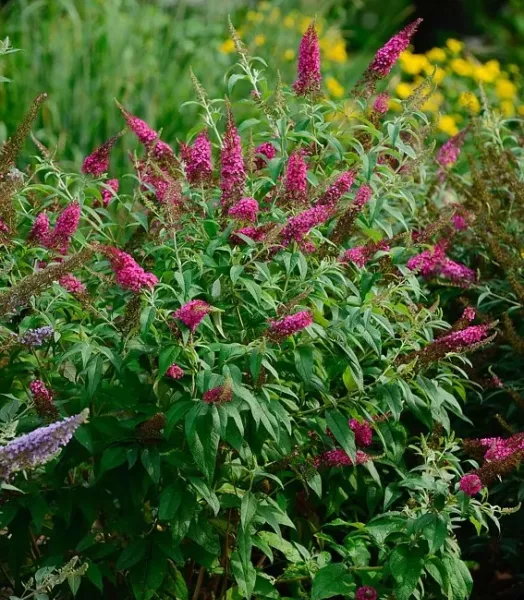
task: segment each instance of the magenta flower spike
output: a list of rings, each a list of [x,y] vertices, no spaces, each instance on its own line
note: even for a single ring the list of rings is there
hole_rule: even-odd
[[[388,75],[398,59],[401,53],[407,49],[410,44],[412,38],[423,19],[419,18],[407,26],[394,36],[381,48],[377,52],[372,62],[368,67],[368,73],[378,78],[382,78]]]
[[[297,68],[297,78],[293,86],[296,96],[303,96],[319,94],[321,90],[322,77],[320,67],[321,63],[320,58],[320,49],[318,37],[314,23],[311,23],[305,33],[301,41],[299,48]]]

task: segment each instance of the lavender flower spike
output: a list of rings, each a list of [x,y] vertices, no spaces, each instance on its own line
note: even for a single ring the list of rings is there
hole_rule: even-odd
[[[13,473],[21,470],[30,469],[47,462],[56,455],[58,451],[70,441],[78,427],[87,420],[89,410],[85,409],[82,413],[67,418],[61,421],[55,422],[48,426],[39,428],[27,434],[21,436],[13,440],[6,445],[0,448],[0,480],[6,479]]]
[[[31,347],[38,347],[42,345],[54,332],[53,327],[49,326],[45,326],[39,328],[27,330],[22,336],[20,336],[18,341],[22,344]]]

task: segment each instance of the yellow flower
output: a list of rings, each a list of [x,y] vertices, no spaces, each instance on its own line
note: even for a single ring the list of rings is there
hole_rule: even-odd
[[[428,64],[428,60],[425,55],[419,54],[413,54],[408,51],[404,51],[406,52],[402,52],[399,59],[402,70],[411,75],[416,75],[420,73]]]
[[[299,29],[301,33],[305,33],[310,24],[311,24],[312,20],[310,17],[302,16],[300,19],[299,25]]]
[[[259,23],[263,21],[264,19],[264,15],[260,13],[253,11],[248,11],[246,15],[247,20],[255,23]]]
[[[450,61],[450,66],[453,71],[458,75],[464,77],[471,76],[473,73],[473,66],[469,62],[464,59],[460,58],[455,58]]]
[[[446,41],[446,45],[450,51],[454,54],[459,54],[462,50],[464,46],[463,42],[461,42],[455,39],[450,38]]]
[[[425,74],[429,76],[433,76],[434,82],[438,85],[443,81],[446,76],[446,71],[442,68],[436,65],[428,64],[424,69]]]
[[[344,94],[344,89],[340,83],[334,78],[334,77],[330,76],[326,78],[326,86],[329,92],[333,97],[337,98],[341,98]]]
[[[290,28],[296,27],[295,26],[296,22],[295,18],[291,15],[287,15],[284,19],[283,22],[285,27]]]
[[[260,34],[256,36],[255,35],[254,42],[256,46],[262,46],[264,45],[266,41],[266,37],[264,35]]]
[[[462,92],[459,98],[459,105],[462,107],[467,109],[476,114],[480,113],[481,107],[480,102],[475,94],[471,92]]]
[[[499,61],[495,60],[491,60],[485,63],[485,67],[491,71],[494,75],[499,75],[500,73],[500,65]]]
[[[524,117],[524,105],[519,105],[517,109],[517,111],[519,115]]]
[[[515,84],[507,79],[497,79],[495,87],[495,91],[497,95],[501,99],[512,99],[516,96],[517,92],[517,88]]]
[[[510,100],[503,100],[500,104],[500,109],[502,113],[505,117],[511,117],[515,115],[515,106],[514,106],[512,101]]]
[[[233,41],[234,40],[228,39],[223,42],[219,47],[220,52],[224,53],[222,54],[227,54],[231,53],[235,51],[235,45]]]
[[[446,59],[446,55],[445,51],[441,48],[436,47],[429,50],[426,54],[426,55],[429,61],[434,62],[444,62]]]
[[[443,132],[450,136],[458,135],[459,131],[456,123],[454,118],[450,115],[441,115],[438,122],[438,129]]]
[[[480,65],[473,68],[473,76],[478,82],[489,83],[494,82],[496,78],[496,74],[490,69],[485,65]]]
[[[295,51],[292,49],[288,49],[284,52],[284,56],[285,60],[290,61],[292,61],[295,57]]]
[[[434,93],[430,95],[421,107],[423,111],[428,112],[438,112],[440,108],[444,101],[444,97],[442,93],[438,92],[434,92]]]
[[[339,39],[335,41],[330,40],[327,38],[322,38],[320,41],[320,45],[323,51],[323,56],[326,60],[338,63],[343,63],[347,61],[347,54],[345,44],[343,40]]]
[[[397,86],[395,90],[399,98],[404,99],[408,98],[412,93],[413,91],[413,87],[410,83],[402,82],[397,85]]]

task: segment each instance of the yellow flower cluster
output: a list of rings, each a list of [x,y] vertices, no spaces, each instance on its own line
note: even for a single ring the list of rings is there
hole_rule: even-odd
[[[516,114],[524,115],[524,105],[517,105],[519,90],[517,83],[520,72],[517,65],[510,65],[505,72],[497,60],[490,60],[484,63],[477,60],[466,52],[463,42],[449,38],[443,48],[434,48],[422,55],[406,51],[401,54],[399,62],[403,76],[397,82],[395,90],[397,98],[403,100],[409,97],[425,78],[431,76],[436,89],[426,100],[421,108],[426,112],[438,114],[437,126],[440,131],[450,136],[458,134],[460,123],[468,113],[478,114],[482,108],[479,96],[479,85],[483,86],[490,104],[498,109],[505,117],[511,117]],[[400,110],[400,105],[396,100],[392,100],[389,107],[393,110]]]

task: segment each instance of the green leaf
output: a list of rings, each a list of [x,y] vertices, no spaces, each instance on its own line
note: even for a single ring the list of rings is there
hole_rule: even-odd
[[[188,477],[189,480],[198,492],[206,501],[210,507],[213,511],[214,515],[217,516],[220,510],[220,503],[214,491],[207,486],[204,481],[195,477]]]
[[[338,564],[329,564],[318,571],[313,582],[311,593],[311,600],[321,600],[340,595],[348,595],[352,587],[352,578],[344,564]]]
[[[172,484],[161,491],[159,502],[159,511],[158,516],[160,520],[167,521],[171,520],[175,515],[182,498],[182,495],[178,485]]]
[[[248,599],[251,598],[255,586],[256,578],[256,571],[251,562],[245,564],[240,558],[239,552],[235,551],[231,556],[231,563],[232,571],[243,597]]]
[[[88,571],[87,569],[86,575],[90,582],[101,591],[103,591],[103,579],[101,571],[97,564],[93,562],[89,562]]]
[[[176,567],[172,566],[171,571],[171,577],[174,583],[173,588],[174,593],[177,600],[189,600],[189,594],[187,586],[184,578],[182,574]]]
[[[447,535],[447,523],[446,519],[443,515],[431,513],[428,513],[418,518],[414,525],[416,531],[420,531],[429,544],[429,549],[432,554],[439,550],[444,543]]]
[[[117,467],[126,462],[127,458],[127,450],[123,447],[119,446],[117,447],[111,447],[105,450],[103,454],[100,462],[100,466],[99,477],[107,471]]]
[[[260,531],[258,534],[261,539],[273,548],[282,552],[288,561],[295,563],[302,562],[302,558],[296,547],[290,542],[284,539],[280,536],[272,532]]]
[[[300,376],[307,385],[310,383],[313,371],[313,347],[308,345],[309,346],[301,346],[295,350],[295,364],[298,372]]]
[[[131,583],[136,600],[150,600],[155,594],[163,582],[166,571],[167,563],[167,559],[159,548],[153,546],[150,551],[147,559],[141,562],[132,569],[131,576]]]
[[[245,531],[256,513],[257,509],[257,502],[255,496],[249,491],[244,493],[241,504],[241,521],[242,529]]]
[[[397,422],[399,420],[402,410],[403,404],[401,390],[395,383],[390,383],[376,388],[376,393],[380,401],[386,404],[387,407],[391,412]]]
[[[92,398],[96,392],[99,385],[102,377],[103,367],[104,361],[102,356],[98,354],[91,359],[87,371],[87,393],[89,398]]]
[[[128,570],[142,560],[147,550],[147,544],[145,540],[140,540],[133,542],[123,550],[118,559],[116,565],[117,571],[121,571]]]
[[[160,477],[160,456],[157,450],[151,449],[144,449],[141,454],[141,460],[142,464],[154,483],[158,484]]]
[[[68,584],[70,588],[73,595],[74,596],[76,596],[82,580],[80,575],[69,575],[67,578]]]
[[[205,414],[196,417],[190,430],[188,432],[188,422],[186,418],[186,435],[190,451],[197,465],[206,478],[210,481],[214,475],[216,457],[220,438],[220,422],[216,408],[217,407],[211,406],[210,411]]]
[[[347,417],[335,409],[326,412],[326,423],[337,441],[354,462],[356,461],[356,452],[355,437],[353,432],[349,426]]]
[[[407,526],[407,518],[399,513],[392,512],[385,515],[382,515],[373,519],[366,524],[366,529],[374,539],[378,545],[382,545],[391,533],[397,533],[403,531]]]
[[[397,600],[408,600],[411,596],[415,589],[422,573],[424,565],[423,557],[423,553],[420,548],[410,546],[405,543],[394,548],[389,558],[389,567],[392,575],[395,581],[395,586],[394,588]]]
[[[159,362],[158,377],[162,377],[168,369],[175,361],[180,352],[180,346],[171,345],[161,351],[159,357]]]

